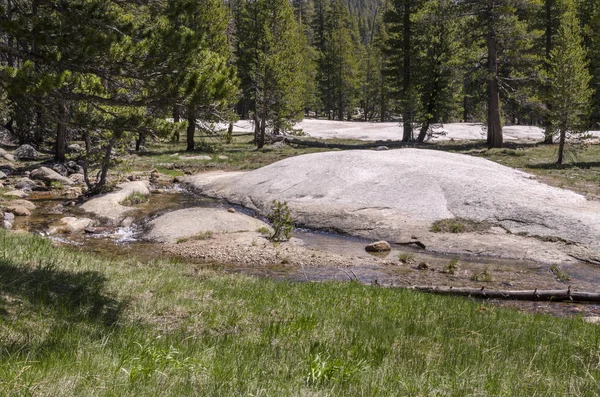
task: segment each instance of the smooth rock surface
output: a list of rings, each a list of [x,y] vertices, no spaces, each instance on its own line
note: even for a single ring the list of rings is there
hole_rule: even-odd
[[[251,172],[214,172],[197,175],[186,179],[192,187],[207,195],[226,199],[230,202],[242,205],[264,215],[269,214],[272,200],[287,201],[297,224],[316,228],[331,229],[371,239],[385,239],[392,242],[410,242],[412,235],[419,235],[421,242],[429,249],[449,249],[456,252],[470,252],[520,258],[519,246],[510,246],[509,242],[520,241],[514,235],[520,233],[531,236],[551,236],[585,245],[597,250],[600,244],[600,203],[589,201],[579,194],[540,183],[531,175],[480,158],[432,150],[403,149],[386,151],[361,151],[329,152],[292,157]],[[504,238],[507,245],[498,251],[497,244],[505,237],[481,233],[460,234],[430,233],[431,224],[437,220],[456,217],[485,221],[499,226],[513,234]],[[537,247],[549,245],[535,240],[532,244]]]
[[[232,213],[223,208],[189,208],[175,211],[165,214],[155,219],[149,223],[150,230],[145,234],[144,238],[148,240],[160,242],[175,242],[179,239],[189,238],[204,232],[223,233],[248,232],[255,232],[262,227],[269,227],[266,223],[242,213]]]
[[[32,202],[27,200],[19,199],[14,200],[10,201],[10,205],[15,205],[23,207],[31,211],[36,209],[36,205]]]
[[[7,203],[9,204],[4,205],[4,210],[13,214],[16,216],[30,216],[31,214],[30,210],[22,206],[13,204],[11,203]]]
[[[122,206],[120,202],[124,200],[133,193],[137,193],[145,195],[149,195],[150,193],[148,181],[136,181],[134,182],[129,182],[118,185],[119,190],[99,196],[88,201],[80,207],[85,211],[91,213],[112,225],[117,225],[132,211],[137,210],[133,207]]]
[[[32,171],[30,177],[33,179],[41,180],[45,182],[57,182],[66,185],[72,185],[73,181],[70,179],[61,175],[54,170],[46,167],[41,167]]]
[[[18,179],[15,184],[16,189],[21,190],[26,190],[28,191],[33,190],[39,187],[39,184],[36,182],[27,177],[23,177],[19,179]]]

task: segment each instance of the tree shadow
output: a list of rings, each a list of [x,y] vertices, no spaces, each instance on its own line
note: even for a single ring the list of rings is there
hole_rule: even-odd
[[[100,323],[106,326],[112,326],[117,322],[128,302],[118,300],[106,293],[105,289],[107,278],[95,271],[71,272],[56,269],[52,266],[29,268],[16,265],[5,260],[0,260],[0,307],[6,307],[6,298],[22,300],[28,302],[34,310],[52,315],[71,322],[91,322]],[[8,314],[5,308],[0,311],[0,317]]]
[[[600,161],[591,161],[587,162],[577,162],[558,164],[554,162],[550,163],[542,163],[528,164],[527,167],[533,169],[556,170],[572,169],[577,168],[583,169],[596,168],[600,168]]]

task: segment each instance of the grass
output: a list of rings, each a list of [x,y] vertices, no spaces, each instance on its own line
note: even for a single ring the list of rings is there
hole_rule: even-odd
[[[139,263],[134,259],[117,261],[50,246],[50,242],[34,236],[0,231],[0,395],[73,396],[174,396],[191,395],[216,396],[330,396],[519,395],[592,396],[600,394],[600,334],[596,325],[573,319],[527,314],[470,300],[430,295],[402,289],[386,289],[354,283],[289,283],[221,273],[202,266],[173,261]]]
[[[406,264],[411,262],[415,259],[415,255],[414,253],[406,252],[401,252],[399,255],[399,261]]]
[[[550,269],[553,274],[558,281],[570,281],[571,279],[570,275],[566,272],[560,267],[556,265],[552,265]]]
[[[460,233],[482,231],[488,230],[490,226],[487,222],[483,222],[470,219],[462,218],[450,218],[436,221],[433,223],[430,229],[432,232],[439,233]]]
[[[133,206],[141,204],[148,202],[149,198],[148,195],[143,194],[138,192],[133,192],[120,202],[119,204],[126,206]]]
[[[453,259],[452,259],[447,263],[443,266],[442,271],[444,273],[452,275],[456,274],[459,268],[458,263],[459,265],[459,260],[455,258]]]
[[[198,234],[194,236],[185,238],[181,238],[177,239],[176,243],[183,243],[189,241],[198,241],[207,240],[213,238],[215,232],[211,231],[206,231]]]

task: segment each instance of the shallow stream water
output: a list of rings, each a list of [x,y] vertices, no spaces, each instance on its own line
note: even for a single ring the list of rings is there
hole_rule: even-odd
[[[191,194],[175,186],[170,190],[152,194],[149,203],[140,205],[134,224],[130,227],[108,228],[95,234],[48,236],[58,243],[74,246],[109,257],[151,261],[165,256],[160,244],[142,241],[140,237],[145,223],[169,211],[193,207],[232,207],[228,203],[205,197]],[[366,264],[347,268],[326,266],[315,267],[283,265],[253,267],[249,266],[217,265],[223,271],[290,281],[320,281],[333,280],[342,281],[355,280],[362,283],[389,286],[407,285],[401,281],[406,271],[392,266],[375,266]],[[486,266],[520,273],[523,277],[544,274],[550,271],[550,264],[494,258],[450,255],[430,253],[408,246],[395,245],[387,257],[397,259],[401,253],[411,252],[430,263],[446,263],[452,259],[458,259],[461,263]],[[57,198],[47,194],[39,194],[28,198],[38,206],[31,216],[16,218],[15,227],[46,236],[49,226],[64,216],[85,216],[77,206],[70,206],[65,198]],[[370,242],[362,239],[303,229],[296,229],[293,237],[302,240],[307,248],[367,259],[370,254],[363,249]],[[561,315],[583,314],[588,315],[600,315],[600,305],[538,302],[505,302],[501,304],[515,306],[530,311],[538,311]],[[562,269],[570,275],[572,284],[580,284],[597,289],[600,284],[600,267],[583,263],[561,265]],[[235,207],[237,211],[253,214],[244,208]],[[507,282],[506,290],[512,286]]]

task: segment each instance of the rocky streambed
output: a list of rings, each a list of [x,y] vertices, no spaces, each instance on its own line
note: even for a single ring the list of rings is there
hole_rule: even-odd
[[[377,194],[378,185],[388,189],[384,175],[377,174],[374,187],[370,168],[361,161],[362,172],[349,174],[344,185],[326,179],[335,172],[320,165],[318,176],[310,176],[311,167],[289,168],[306,170],[296,175],[305,178],[299,182],[285,181],[286,164],[275,166],[275,176],[236,174],[203,174],[186,180],[184,185],[173,185],[172,179],[154,172],[138,175],[119,185],[114,192],[83,202],[75,200],[79,180],[66,172],[71,184],[44,179],[49,171],[11,180],[7,185],[15,188],[4,193],[22,192],[24,197],[3,203],[5,221],[15,230],[26,230],[48,236],[59,244],[142,262],[162,258],[182,258],[191,263],[190,272],[205,266],[216,266],[227,271],[299,281],[350,280],[379,285],[405,287],[428,285],[498,289],[567,289],[596,291],[600,282],[600,267],[577,260],[568,238],[581,240],[580,246],[593,236],[561,225],[559,219],[527,225],[522,219],[548,216],[544,208],[537,212],[535,203],[519,201],[517,217],[508,218],[511,210],[499,201],[488,212],[499,220],[499,228],[460,234],[430,233],[422,219],[426,221],[466,214],[474,218],[479,212],[475,206],[483,200],[483,196],[469,197],[464,180],[462,190],[449,190],[447,181],[430,180],[426,185],[434,189],[422,190],[420,185],[406,180],[382,196]],[[265,204],[275,198],[285,199],[300,220],[314,229],[296,229],[290,241],[275,243],[266,238],[270,226],[265,221]],[[435,191],[444,192],[445,207],[435,202],[433,213],[413,202],[410,217],[405,217],[396,209],[405,207],[395,202],[399,196],[412,200],[408,190],[412,188],[422,193],[431,201],[436,199]],[[519,303],[520,307],[562,314],[581,311],[590,314],[600,314],[598,305],[536,303]],[[555,199],[583,203],[579,197],[541,187],[525,193],[544,200]],[[365,251],[365,245],[386,236],[388,231],[391,250],[374,256]],[[565,210],[574,224],[596,218],[593,211],[577,215]],[[560,237],[555,242],[521,234],[553,233]],[[514,203],[520,195],[512,193],[501,196],[501,200]],[[355,237],[324,232],[333,229],[359,235]],[[344,191],[346,184],[353,186],[355,198]],[[515,176],[525,185],[528,177],[516,172]],[[485,173],[481,164],[474,164],[475,173]],[[391,205],[379,205],[387,194]],[[337,167],[337,160],[327,159],[326,163]],[[51,185],[53,189],[40,189],[40,183]],[[316,181],[317,187],[304,186],[312,180]],[[394,166],[394,160],[387,158],[388,165]],[[245,189],[247,181],[255,190]],[[405,225],[413,226],[413,234]],[[237,197],[238,191],[247,193]]]

